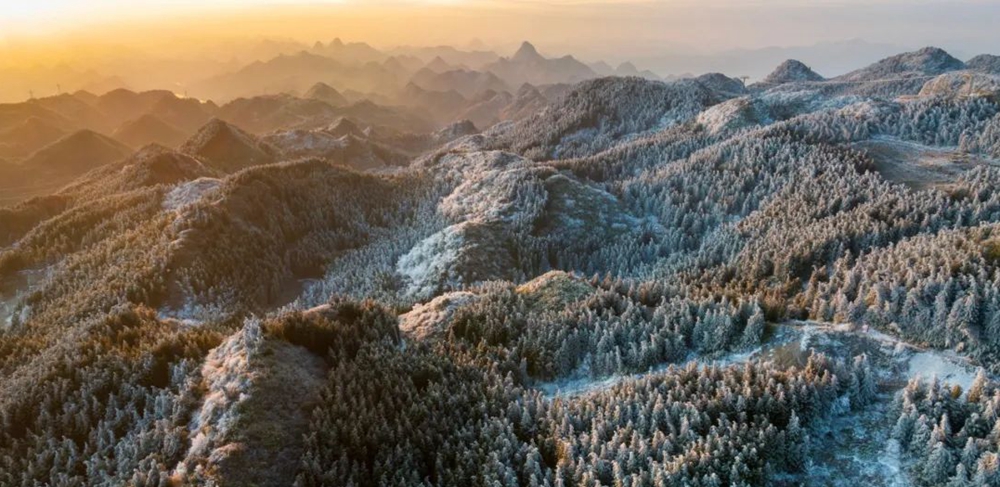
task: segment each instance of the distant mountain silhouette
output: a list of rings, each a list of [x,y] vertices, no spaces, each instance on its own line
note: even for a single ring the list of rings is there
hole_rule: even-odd
[[[335,89],[324,83],[318,82],[307,91],[304,96],[306,98],[318,100],[325,102],[335,107],[343,106],[349,103],[347,99],[339,92]]]
[[[175,147],[184,142],[187,136],[183,131],[165,122],[155,115],[148,113],[136,119],[126,122],[113,133],[112,137],[128,146],[136,148],[151,144],[158,144],[168,147]]]
[[[368,62],[361,64],[348,64],[333,58],[305,51],[294,54],[279,56],[266,61],[252,63],[235,72],[209,78],[193,85],[190,90],[199,96],[217,100],[230,100],[241,97],[249,97],[263,94],[296,93],[306,92],[318,82],[331,83],[340,87],[365,91],[391,91],[403,85],[401,80],[396,79],[396,74],[377,62]]]
[[[503,58],[483,68],[495,74],[509,85],[514,86],[519,86],[524,83],[541,84],[576,82],[598,76],[590,67],[570,56],[553,59],[544,58],[531,43],[525,41],[511,58]]]
[[[57,140],[67,133],[49,122],[38,117],[33,116],[28,118],[19,124],[0,132],[0,157],[19,158],[27,155],[44,146]]]
[[[458,69],[440,72],[425,68],[415,73],[411,79],[411,82],[427,90],[440,91],[449,91],[454,90],[468,98],[473,98],[485,91],[492,90],[497,92],[510,90],[509,86],[493,73]]]
[[[218,118],[231,122],[242,128],[254,133],[263,134],[273,130],[326,125],[339,115],[338,110],[324,101],[313,99],[304,99],[285,94],[279,94],[236,99],[220,107],[217,113]]]
[[[128,155],[131,151],[128,147],[108,137],[92,131],[84,129],[68,135],[42,148],[23,160],[20,164],[26,171],[30,171],[32,179],[57,176],[61,178],[71,178],[97,167],[120,159]]]

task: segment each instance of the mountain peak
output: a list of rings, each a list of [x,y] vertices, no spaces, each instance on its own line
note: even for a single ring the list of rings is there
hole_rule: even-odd
[[[985,54],[970,59],[966,64],[969,69],[983,72],[989,74],[1000,75],[1000,56]]]
[[[313,99],[323,101],[335,107],[349,104],[345,97],[334,88],[322,82],[317,82],[305,93],[304,97],[308,99]]]
[[[965,69],[965,64],[940,48],[934,47],[926,47],[917,51],[896,55],[882,60],[872,65],[845,75],[840,78],[855,81],[880,79],[889,76],[907,75],[912,76],[935,76],[951,71]]]
[[[627,61],[620,64],[616,69],[616,74],[628,76],[633,76],[639,74],[639,72],[635,65]]]
[[[525,62],[543,59],[534,46],[530,42],[526,41],[521,44],[521,45],[517,52],[513,55],[512,60],[519,62]]]
[[[440,56],[436,56],[432,61],[425,66],[425,68],[437,73],[445,72],[451,69],[451,66]]]
[[[207,123],[193,136],[181,146],[180,151],[204,159],[211,167],[226,172],[234,172],[249,166],[269,163],[272,159],[266,148],[260,144],[256,137],[229,123],[218,118],[214,118]]]
[[[804,81],[821,81],[825,79],[799,60],[789,59],[781,64],[764,79],[764,83],[779,84]]]
[[[341,117],[326,128],[325,131],[337,137],[342,137],[348,135],[352,135],[356,137],[364,137],[364,132],[351,120],[345,117]]]

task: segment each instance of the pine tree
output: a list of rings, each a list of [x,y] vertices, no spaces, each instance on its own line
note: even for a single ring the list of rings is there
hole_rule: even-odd
[[[967,400],[971,403],[978,403],[982,398],[985,388],[987,380],[984,369],[979,368],[976,376],[967,393]]]
[[[973,485],[965,465],[959,464],[956,469],[956,474],[947,483],[946,487],[972,487]]]
[[[759,345],[763,337],[765,326],[765,317],[759,307],[755,305],[754,311],[748,319],[742,337],[741,342],[742,348],[752,348]]]
[[[944,442],[937,442],[931,449],[930,453],[923,465],[921,478],[927,485],[942,485],[948,480],[954,470],[954,460],[953,455],[946,446]]]
[[[929,444],[932,432],[928,422],[928,418],[924,415],[920,415],[916,421],[908,448],[911,453],[918,458],[926,457],[929,453]]]

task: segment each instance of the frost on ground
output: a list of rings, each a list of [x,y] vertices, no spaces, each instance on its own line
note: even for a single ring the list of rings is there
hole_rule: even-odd
[[[458,225],[453,225],[425,239],[412,248],[408,253],[400,258],[395,269],[407,282],[406,294],[415,297],[430,297],[443,287],[457,284],[458,278],[454,273],[454,267],[457,262],[464,243],[462,228]]]
[[[327,368],[323,360],[303,348],[284,341],[263,336],[259,319],[245,321],[245,327],[208,354],[201,371],[202,385],[206,392],[202,405],[190,424],[191,444],[185,459],[175,468],[174,479],[182,483],[187,475],[197,473],[221,485],[292,485],[303,450],[302,441],[308,429],[309,413],[318,400],[321,389],[324,385]],[[261,464],[268,464],[266,469],[252,468]]]
[[[207,322],[220,321],[224,320],[228,315],[223,305],[218,303],[203,304],[196,301],[191,290],[179,290],[179,305],[165,305],[158,310],[158,319],[166,321],[174,321],[183,326],[199,326]]]
[[[887,180],[905,185],[911,188],[919,190],[934,188],[945,190],[965,172],[979,165],[999,165],[995,161],[964,153],[955,148],[933,147],[889,137],[879,137],[855,144],[855,146],[866,151],[874,162],[876,171]]]
[[[724,355],[711,359],[694,357],[685,363],[662,365],[644,373],[597,378],[591,378],[585,367],[570,377],[555,381],[535,384],[549,399],[571,397],[602,391],[628,381],[639,380],[651,374],[670,373],[672,368],[699,365],[724,366],[738,364],[757,358],[786,366],[802,366],[811,352],[820,352],[834,358],[848,359],[861,354],[867,355],[879,378],[879,394],[873,403],[852,411],[846,403],[814,428],[810,436],[811,460],[804,474],[781,474],[772,479],[772,485],[787,486],[820,486],[851,487],[861,485],[877,487],[904,487],[914,485],[906,473],[907,466],[901,457],[899,444],[890,437],[897,416],[892,409],[892,401],[899,389],[911,378],[930,380],[935,377],[944,383],[958,384],[967,390],[977,372],[963,359],[947,351],[924,350],[884,334],[846,324],[794,321],[776,327],[771,339],[758,349]]]
[[[898,442],[889,437],[895,418],[891,411],[892,394],[881,394],[875,402],[862,409],[835,415],[815,429],[810,436],[811,460],[805,475],[788,476],[788,482],[781,485],[830,486],[843,487],[864,485],[874,487],[903,487],[912,485],[902,468]]]
[[[458,289],[484,281],[501,279],[520,281],[527,276],[514,274],[517,258],[510,250],[510,241],[541,239],[564,242],[564,246],[595,247],[615,240],[634,241],[640,236],[663,232],[662,225],[650,219],[633,217],[615,196],[603,189],[560,174],[551,168],[534,166],[522,157],[501,152],[480,152],[475,154],[449,153],[417,161],[418,167],[438,174],[452,185],[452,191],[438,203],[437,212],[452,225],[420,241],[398,260],[395,271],[404,283],[406,297],[416,300],[428,299],[438,293]]]
[[[876,401],[858,410],[834,415],[812,435],[813,462],[805,477],[794,477],[788,485],[847,486],[864,485],[894,487],[903,487],[913,485],[906,472],[906,465],[900,454],[900,445],[890,437],[897,415],[890,404],[901,386],[911,379],[931,380],[935,377],[943,383],[959,384],[966,391],[977,373],[964,359],[949,351],[925,350],[879,332],[865,328],[856,329],[849,325],[812,322],[797,322],[804,338],[799,342],[833,357],[849,357],[862,353],[866,354],[879,375],[880,391]]]
[[[195,180],[180,184],[176,186],[167,193],[163,200],[162,206],[165,211],[173,211],[194,203],[215,190],[220,186],[221,180],[210,178],[200,178]]]
[[[594,288],[588,283],[569,273],[561,271],[550,271],[518,287],[516,291],[524,296],[533,310],[554,310],[563,309],[568,305],[592,295]]]
[[[696,121],[714,135],[756,126],[762,126],[789,119],[802,114],[843,108],[859,101],[857,96],[826,96],[814,90],[804,90],[792,91],[777,90],[729,100],[711,107],[698,114]]]
[[[232,428],[237,416],[237,406],[248,399],[253,376],[252,363],[259,359],[263,341],[259,320],[248,320],[242,330],[233,335],[209,353],[201,370],[203,386],[206,390],[202,405],[189,426],[191,434],[191,445],[185,458],[175,469],[175,474],[181,478],[197,470],[206,472],[232,449],[224,440]]]
[[[456,310],[479,299],[479,297],[471,292],[461,291],[443,294],[424,304],[420,304],[414,307],[411,311],[400,316],[399,327],[402,332],[418,340],[440,337],[447,331]]]
[[[22,271],[0,281],[0,330],[9,329],[27,321],[31,313],[31,307],[24,302],[24,298],[35,289],[52,273],[50,268],[39,269]]]
[[[968,390],[975,379],[976,373],[967,366],[957,362],[953,358],[944,356],[940,353],[927,351],[913,354],[908,361],[907,375],[911,378],[920,377],[925,380],[936,378],[945,383],[960,385],[963,390]]]

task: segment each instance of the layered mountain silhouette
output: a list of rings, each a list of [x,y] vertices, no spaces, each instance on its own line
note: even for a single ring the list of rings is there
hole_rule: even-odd
[[[123,158],[132,152],[129,148],[113,139],[90,130],[83,129],[65,136],[38,150],[19,163],[29,180],[40,180],[53,178],[59,180],[67,180],[97,167]]]
[[[571,56],[549,59],[542,56],[531,43],[525,41],[512,57],[500,59],[494,63],[484,66],[484,70],[491,72],[511,86],[519,86],[525,83],[536,84],[546,84],[570,82],[576,82],[598,76],[591,68]]]
[[[185,141],[189,135],[179,129],[165,122],[155,115],[148,113],[134,120],[126,122],[111,134],[113,138],[131,147],[136,148],[151,144],[157,144],[169,147],[175,147]]]
[[[491,72],[484,72],[465,70],[434,71],[428,68],[424,68],[413,75],[410,82],[426,90],[441,91],[455,91],[467,98],[473,98],[487,91],[501,92],[510,90],[509,85]]]
[[[0,132],[0,156],[12,158],[18,158],[23,157],[46,145],[55,141],[66,134],[64,130],[36,116],[31,116],[21,123]]]
[[[325,83],[319,82],[314,85],[304,94],[304,98],[319,100],[324,102],[334,107],[338,107],[346,105],[350,102],[338,91]]]

